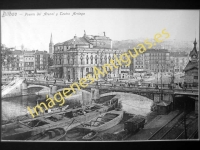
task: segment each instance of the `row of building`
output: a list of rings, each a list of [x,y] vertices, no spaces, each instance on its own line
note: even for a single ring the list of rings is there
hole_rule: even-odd
[[[55,76],[60,78],[64,77],[68,79],[79,79],[85,76],[89,73],[93,73],[93,66],[97,66],[100,67],[104,64],[109,63],[109,60],[116,55],[118,56],[125,51],[117,49],[113,49],[112,45],[112,41],[108,36],[107,38],[104,31],[104,36],[94,35],[87,35],[85,31],[82,37],[73,36],[75,37],[65,42],[59,43],[54,45],[52,39],[52,34],[50,39],[49,50],[50,54],[54,61],[54,65],[51,67],[55,74]],[[122,66],[118,69],[113,71],[108,74],[108,77],[127,78],[135,73],[150,72],[182,72],[189,60],[189,54],[185,52],[170,52],[166,49],[148,49],[145,53],[141,54],[136,58],[132,60],[131,66]]]
[[[112,40],[106,36],[105,31],[103,36],[95,35],[87,35],[85,31],[82,37],[73,36],[75,37],[62,43],[53,44],[52,35],[51,36],[49,46],[49,53],[46,51],[42,51],[34,50],[30,51],[20,50],[12,50],[12,58],[15,60],[11,63],[7,63],[5,58],[5,62],[2,66],[2,72],[15,71],[22,71],[28,73],[42,72],[46,72],[50,68],[52,73],[54,73],[54,77],[60,78],[73,79],[79,79],[89,74],[93,74],[93,66],[100,67],[110,62],[110,59],[114,59],[114,55],[119,56],[126,51],[124,51],[117,49],[113,49],[112,44]],[[190,54],[183,52],[170,52],[166,49],[148,49],[142,54],[141,54],[136,58],[131,60],[131,65],[127,66],[123,65],[117,69],[115,69],[107,74],[106,78],[128,78],[135,75],[135,73],[154,72],[154,73],[161,72],[183,72],[191,58]],[[50,56],[53,60],[53,66],[49,66],[48,60]],[[196,39],[194,43],[196,45]]]
[[[46,72],[48,68],[48,59],[50,56],[48,52],[47,51],[43,51],[33,50],[31,51],[10,49],[11,51],[11,56],[9,56],[12,60],[11,59],[8,63],[7,57],[5,57],[4,63],[2,66],[2,70],[4,74],[11,72],[9,71],[13,71],[24,72],[28,74],[37,72],[40,73]]]

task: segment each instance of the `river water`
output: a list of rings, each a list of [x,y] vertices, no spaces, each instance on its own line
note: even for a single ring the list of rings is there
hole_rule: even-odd
[[[36,95],[31,95],[27,96],[21,96],[17,97],[9,98],[2,99],[2,119],[5,120],[13,118],[21,115],[25,115],[27,112],[27,106],[29,106],[31,108],[36,106],[37,104],[37,99]],[[138,95],[127,93],[119,92],[116,92],[112,93],[106,93],[106,95],[117,95],[122,103],[122,109],[125,111],[133,114],[146,116],[149,112],[151,112],[150,108],[152,104],[153,101],[145,97]],[[74,98],[71,99],[74,100]]]

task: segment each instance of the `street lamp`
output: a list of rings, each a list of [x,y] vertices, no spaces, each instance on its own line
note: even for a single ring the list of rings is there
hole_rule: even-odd
[[[83,56],[85,56],[84,53],[84,49],[83,51],[80,55],[81,62],[81,66],[83,62],[82,63],[83,59]],[[83,77],[83,67],[81,67],[82,75],[82,79]]]
[[[175,86],[174,85],[174,80],[175,78],[174,73],[174,69],[175,65],[174,62],[172,68],[173,66],[173,73],[171,77],[171,85]],[[172,88],[174,89],[173,86]]]
[[[157,62],[157,88],[158,86],[158,67],[159,65],[157,60]]]
[[[162,85],[163,87],[162,82],[162,75],[163,65],[161,63],[161,100],[163,100],[163,97],[162,88],[163,90]]]

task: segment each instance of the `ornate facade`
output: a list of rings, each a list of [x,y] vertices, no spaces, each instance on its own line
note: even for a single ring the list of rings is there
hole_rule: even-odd
[[[80,37],[74,36],[74,38],[69,40],[62,43],[58,43],[54,45],[54,53],[53,57],[54,61],[54,65],[53,68],[55,68],[55,77],[69,79],[74,81],[86,76],[88,74],[93,74],[93,66],[101,67],[103,65],[108,63],[109,64],[111,58],[114,58],[115,53],[118,57],[121,51],[117,50],[113,50],[112,47],[112,40],[106,36],[104,31],[104,36],[102,36],[86,35],[86,34],[85,30],[84,33],[83,37]],[[107,77],[118,77],[118,70],[115,70],[107,74]]]

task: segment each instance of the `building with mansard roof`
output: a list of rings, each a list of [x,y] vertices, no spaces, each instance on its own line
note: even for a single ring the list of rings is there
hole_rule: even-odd
[[[177,72],[183,72],[184,68],[185,68],[189,61],[189,54],[185,52],[171,52],[170,55],[170,61],[172,66],[171,68],[171,72],[173,72],[172,68],[173,69],[174,66],[174,71]]]
[[[114,60],[114,55],[115,53],[118,57],[120,52],[119,50],[114,50],[112,47],[112,41],[108,36],[107,38],[104,31],[104,36],[94,35],[87,35],[85,31],[84,30],[84,35],[81,37],[77,37],[76,35],[71,39],[64,42],[58,43],[54,45],[54,51],[53,55],[54,65],[51,67],[53,70],[55,77],[61,78],[65,78],[69,80],[76,80],[86,76],[88,74],[93,74],[93,66],[101,67],[102,65],[111,62],[109,61],[112,57]],[[110,77],[117,77],[120,73],[115,70],[107,74],[108,79]]]

